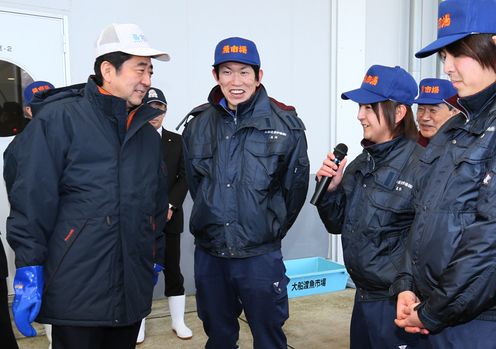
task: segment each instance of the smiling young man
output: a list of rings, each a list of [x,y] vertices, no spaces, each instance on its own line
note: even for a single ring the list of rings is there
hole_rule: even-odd
[[[307,145],[302,121],[297,117],[295,109],[269,98],[261,82],[263,74],[257,49],[252,41],[236,37],[221,40],[216,48],[212,74],[217,83],[210,93],[207,104],[194,109],[191,113],[194,117],[187,125],[183,134],[186,172],[188,184],[194,203],[189,226],[195,237],[195,277],[198,314],[208,337],[206,349],[236,349],[239,334],[238,317],[244,309],[253,337],[254,348],[286,349],[287,343],[282,327],[288,316],[287,279],[281,253],[281,241],[294,222],[306,198],[309,176]]]
[[[20,332],[28,337],[36,334],[31,321],[52,324],[53,349],[134,348],[141,319],[150,312],[153,289],[154,263],[162,260],[162,229],[166,220],[168,203],[164,170],[160,149],[160,139],[149,121],[162,112],[140,103],[151,84],[152,67],[151,58],[167,61],[170,57],[165,53],[151,48],[140,28],[133,24],[112,24],[102,31],[96,45],[95,76],[91,76],[87,83],[45,91],[35,96],[30,105],[35,117],[20,135],[16,145],[6,152],[4,172],[11,208],[7,226],[7,238],[16,255],[15,298],[13,304],[14,319]]]
[[[426,78],[421,81],[419,85],[419,96],[413,101],[418,105],[416,115],[420,133],[418,143],[425,147],[429,141],[451,117],[459,113],[459,110],[447,102],[455,99],[452,104],[456,104],[456,98],[457,92],[450,81],[442,79],[432,78]]]

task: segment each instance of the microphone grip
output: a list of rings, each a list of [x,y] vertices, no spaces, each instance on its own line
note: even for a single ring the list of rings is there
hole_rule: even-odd
[[[325,176],[321,178],[321,179],[317,184],[315,191],[310,201],[311,204],[316,205],[320,202],[330,183],[332,179],[332,177],[327,177]],[[334,161],[338,166],[340,164],[340,160],[336,158]]]

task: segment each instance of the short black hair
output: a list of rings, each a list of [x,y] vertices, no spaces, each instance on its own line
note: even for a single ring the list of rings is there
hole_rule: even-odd
[[[102,55],[96,58],[94,65],[95,78],[94,79],[95,83],[99,86],[103,86],[103,78],[100,67],[103,62],[107,61],[115,67],[117,71],[119,71],[123,63],[133,57],[132,55],[119,51],[113,52]]]
[[[443,48],[449,53],[455,57],[463,56],[467,56],[475,60],[484,68],[491,69],[496,73],[496,45],[492,38],[496,33],[483,33],[481,34],[472,34],[449,45]]]
[[[259,76],[260,66],[254,65],[250,65],[253,69],[255,73],[255,80],[258,81],[259,81]],[[216,65],[215,64],[214,68],[217,79],[219,78],[219,70],[220,64]]]

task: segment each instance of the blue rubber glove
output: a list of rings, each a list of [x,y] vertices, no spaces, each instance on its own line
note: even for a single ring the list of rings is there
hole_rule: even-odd
[[[156,285],[158,281],[158,277],[161,271],[162,272],[164,270],[164,266],[157,263],[154,263],[154,279],[153,277],[154,286]]]
[[[40,310],[44,283],[43,268],[42,266],[26,266],[28,267],[17,268],[14,280],[15,297],[12,306],[13,314],[16,325],[19,331],[25,336],[29,337],[36,336],[36,332],[31,324],[37,316]]]

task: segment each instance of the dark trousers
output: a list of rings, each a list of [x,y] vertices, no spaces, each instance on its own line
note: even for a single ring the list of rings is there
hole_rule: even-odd
[[[496,321],[471,320],[473,321],[456,326],[445,328],[438,334],[426,336],[430,345],[429,349],[481,349],[496,348]]]
[[[0,281],[0,346],[4,349],[19,349],[13,332],[9,311],[8,304],[8,294],[7,283],[5,278],[1,278]]]
[[[396,317],[396,304],[395,300],[358,301],[358,295],[359,291],[357,291],[353,309],[350,330],[350,349],[371,349],[400,348],[404,346],[409,349],[425,349],[430,348],[427,343],[426,336],[415,334],[410,334],[395,325],[394,320]]]
[[[140,322],[130,326],[116,327],[92,327],[70,326],[62,326],[52,325],[52,349],[135,349]]]
[[[165,268],[163,272],[165,281],[165,296],[167,297],[184,295],[185,292],[184,287],[184,278],[180,269],[180,241],[181,233],[171,233],[165,232]]]
[[[253,336],[253,349],[287,349],[287,340],[282,328],[289,315],[287,289],[288,279],[285,274],[285,269],[280,250],[253,257],[238,259],[219,258],[211,255],[198,246],[195,251],[195,281],[197,291],[196,295],[198,316],[202,320],[204,329],[208,337],[205,349],[236,349],[239,336],[239,327],[238,318],[243,309]]]

